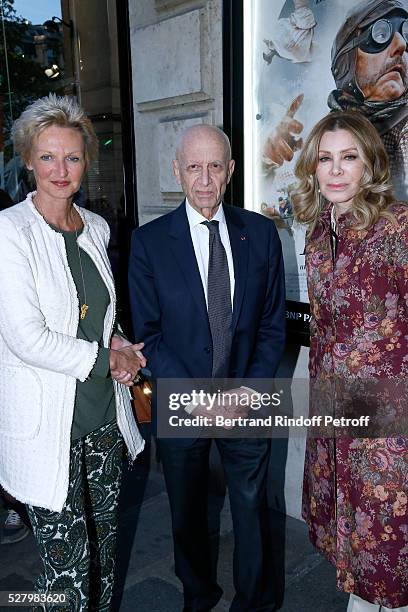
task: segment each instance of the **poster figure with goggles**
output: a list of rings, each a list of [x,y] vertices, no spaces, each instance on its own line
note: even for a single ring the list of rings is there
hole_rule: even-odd
[[[389,155],[393,182],[397,198],[404,200],[408,199],[408,57],[407,49],[408,35],[408,0],[364,0],[349,12],[337,35],[333,44],[331,57],[332,61],[331,68],[337,88],[330,93],[328,100],[329,107],[333,110],[358,110],[368,117],[380,134]]]

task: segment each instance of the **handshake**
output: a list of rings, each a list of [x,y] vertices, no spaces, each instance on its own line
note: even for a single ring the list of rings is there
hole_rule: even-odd
[[[146,367],[146,360],[141,351],[145,343],[131,344],[127,339],[119,335],[114,335],[111,340],[109,359],[110,372],[113,379],[129,387],[133,385],[136,377],[140,369]]]

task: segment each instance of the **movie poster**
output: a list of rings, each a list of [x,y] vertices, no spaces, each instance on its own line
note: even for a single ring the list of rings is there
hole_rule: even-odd
[[[404,168],[408,166],[407,60],[406,41],[408,37],[408,0],[365,0],[359,3],[354,0],[249,0],[244,3],[244,52],[245,56],[244,87],[251,86],[251,95],[245,97],[245,183],[251,188],[250,208],[275,220],[283,246],[286,274],[287,301],[308,304],[304,259],[305,228],[294,221],[289,192],[295,181],[294,166],[304,139],[313,125],[331,109],[357,109],[369,117],[381,135],[390,157],[393,183],[399,199],[407,199],[407,186]]]

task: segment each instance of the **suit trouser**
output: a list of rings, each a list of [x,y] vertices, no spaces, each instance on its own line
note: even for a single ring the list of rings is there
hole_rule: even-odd
[[[350,596],[347,612],[404,612],[408,612],[408,606],[401,607],[392,609],[387,607],[382,606],[370,603],[352,594]]]
[[[266,495],[266,481],[270,447],[270,440],[246,439],[215,439],[226,475],[228,485],[235,543],[233,562],[234,585],[236,593],[230,609],[235,612],[271,612],[274,608],[271,559],[271,548]],[[213,609],[223,592],[216,583],[212,570],[207,519],[210,439],[200,439],[188,446],[178,446],[162,439],[158,441],[171,510],[176,574],[183,584],[186,609],[195,612]]]
[[[37,507],[27,506],[28,511],[44,567],[44,572],[37,581],[35,588],[38,593],[49,593],[66,590],[69,598],[68,605],[51,607],[52,612],[88,612],[106,612],[110,609],[115,565],[117,521],[117,509],[121,481],[123,440],[115,420],[80,439],[73,441],[71,447],[68,495],[63,510],[59,513]],[[40,605],[35,610],[44,610]]]

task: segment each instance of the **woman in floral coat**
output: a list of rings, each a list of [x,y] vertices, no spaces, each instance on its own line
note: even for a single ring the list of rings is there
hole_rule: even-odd
[[[312,382],[339,379],[349,384],[374,380],[390,385],[408,379],[408,209],[405,204],[394,201],[389,179],[388,161],[381,139],[369,121],[356,112],[335,112],[324,118],[312,129],[297,163],[295,172],[300,182],[291,197],[297,219],[309,226],[305,251],[311,312],[310,378]],[[303,511],[312,542],[336,567],[338,588],[351,594],[347,612],[384,611],[391,609],[408,612],[408,441],[405,432],[399,437],[382,438],[322,437],[308,440],[305,463]],[[399,403],[407,417],[408,401],[403,398]]]

